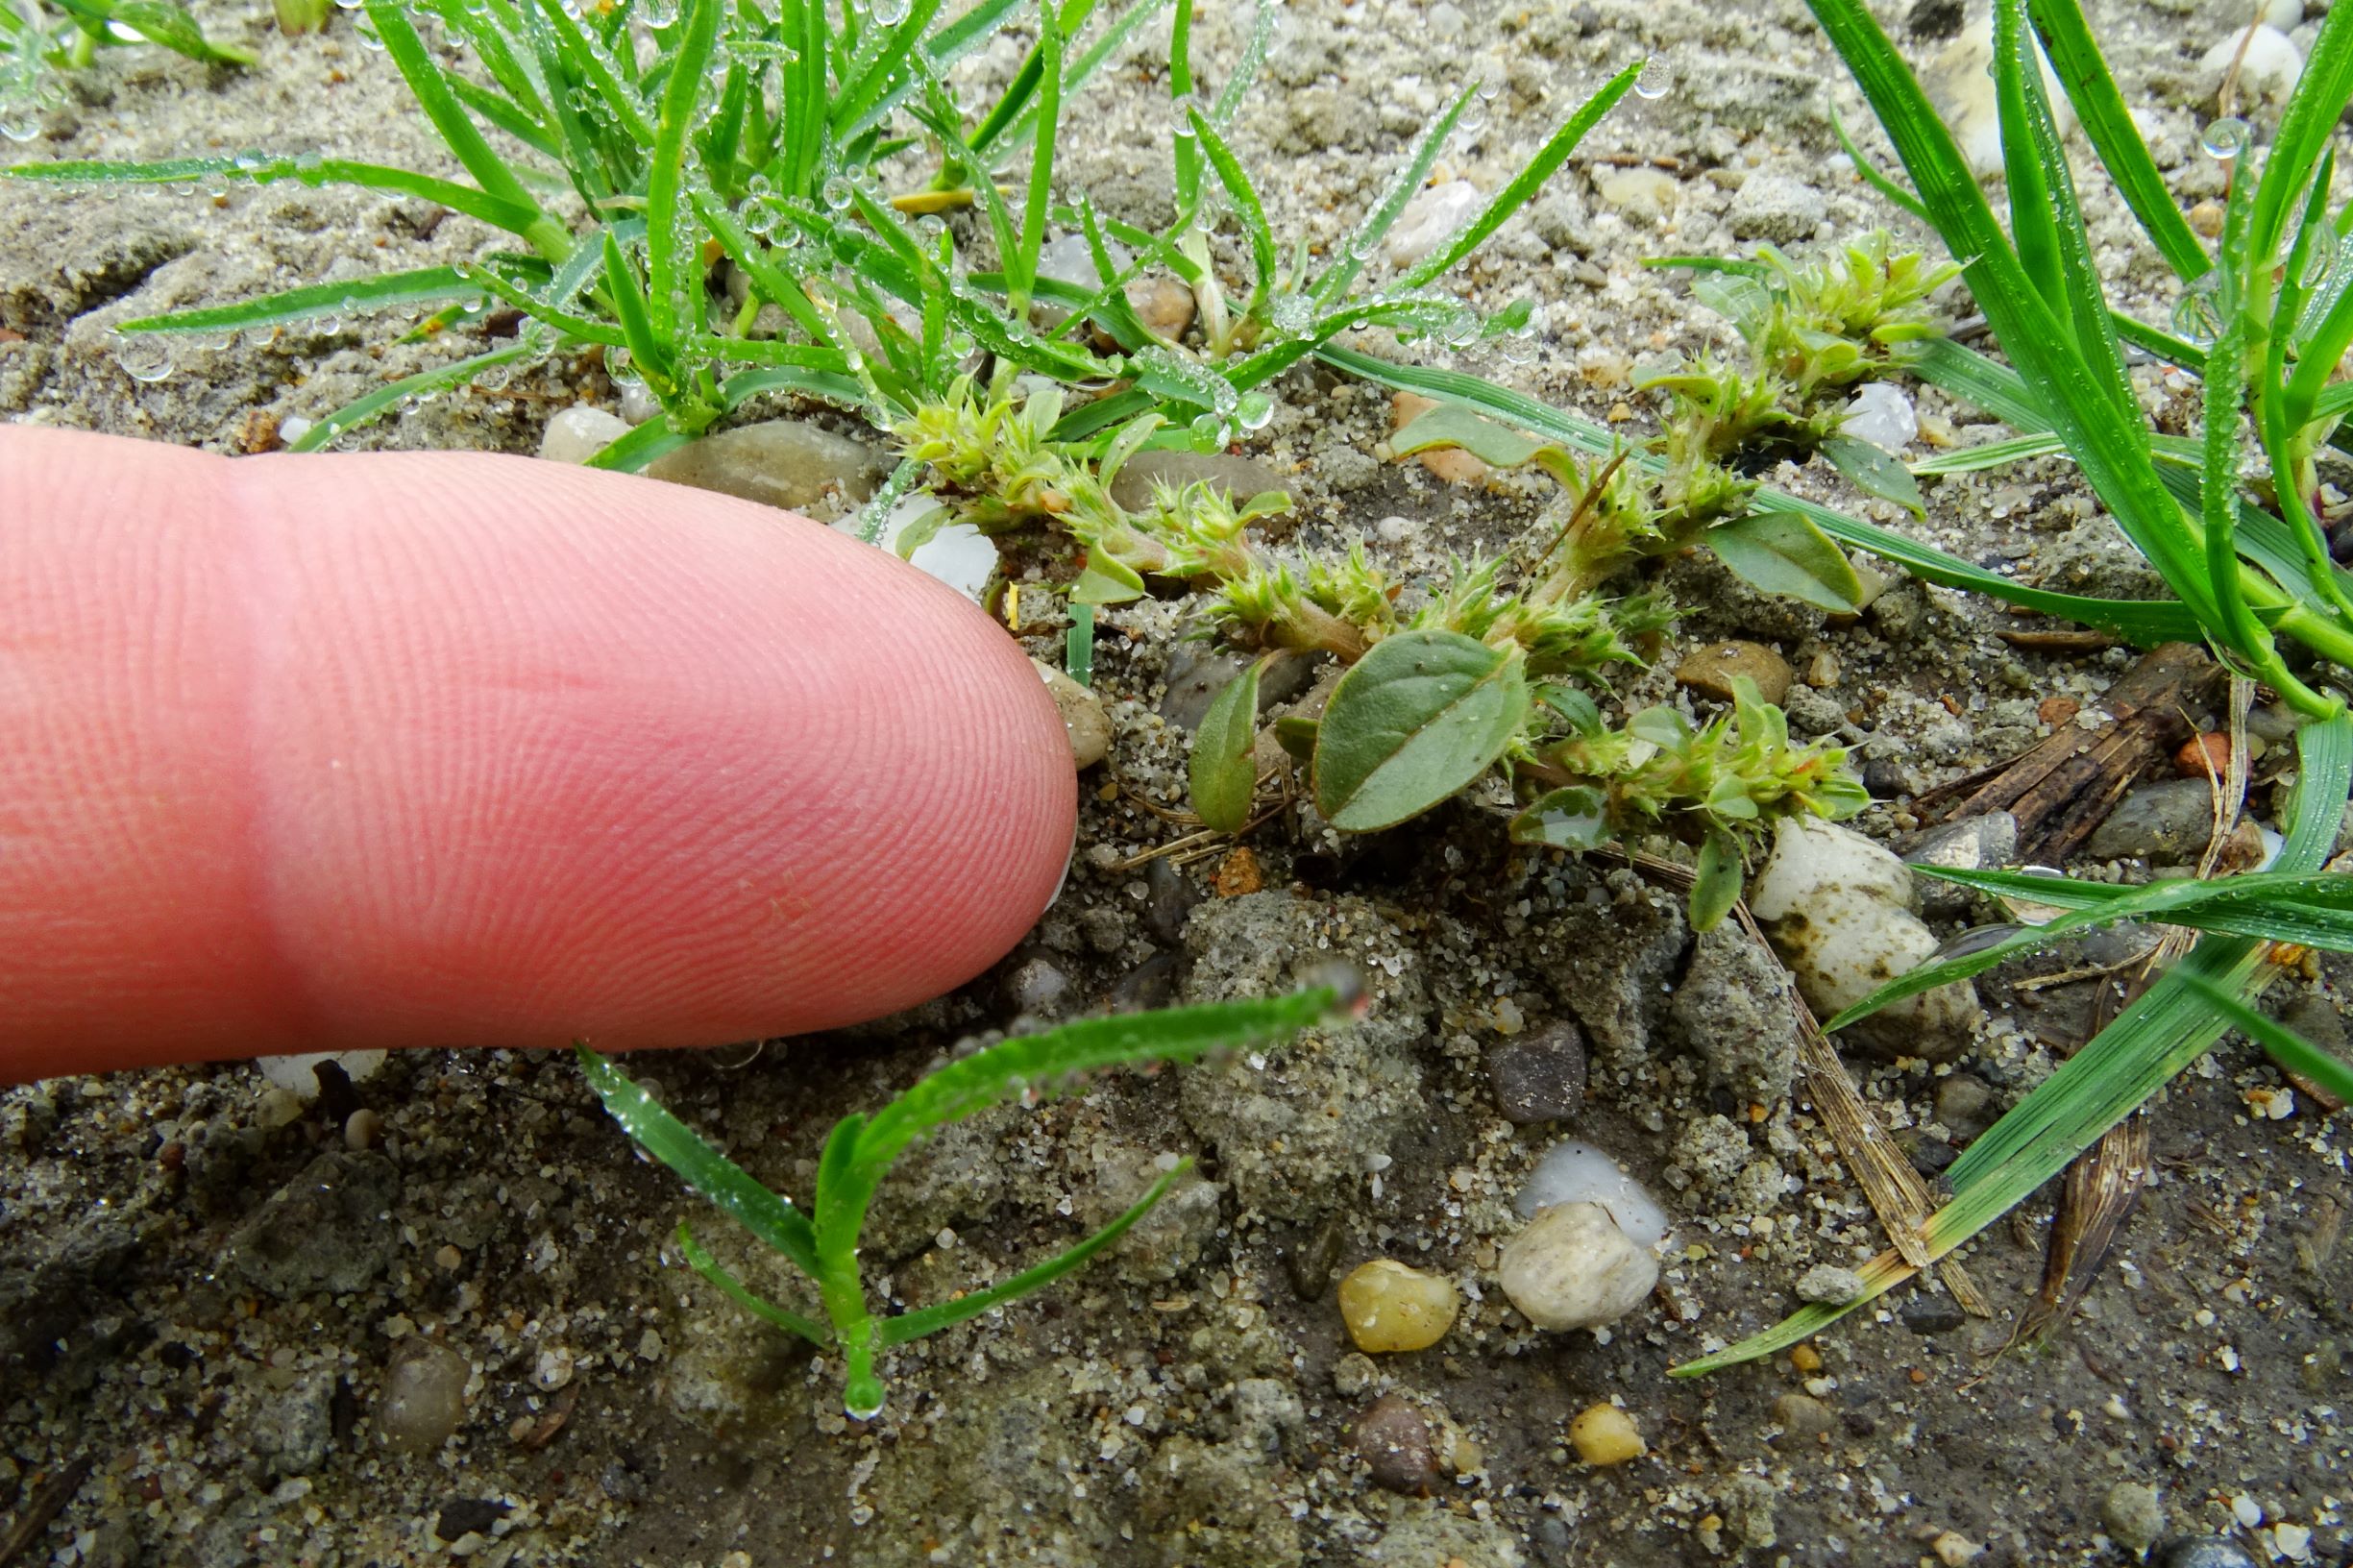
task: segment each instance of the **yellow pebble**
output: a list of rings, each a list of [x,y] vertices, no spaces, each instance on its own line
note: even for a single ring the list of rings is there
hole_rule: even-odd
[[[1585,1409],[1570,1423],[1569,1438],[1582,1461],[1595,1466],[1615,1465],[1639,1457],[1647,1450],[1631,1416],[1612,1404],[1598,1403]]]
[[[1458,1295],[1451,1281],[1385,1258],[1362,1263],[1342,1281],[1338,1289],[1339,1307],[1350,1336],[1360,1350],[1371,1353],[1412,1351],[1428,1348],[1444,1336],[1458,1311]]]
[[[1822,1371],[1824,1363],[1819,1352],[1809,1344],[1800,1344],[1790,1351],[1790,1360],[1793,1368],[1801,1374],[1810,1376]]]

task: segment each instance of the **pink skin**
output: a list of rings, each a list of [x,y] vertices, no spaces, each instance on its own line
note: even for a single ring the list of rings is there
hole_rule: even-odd
[[[1076,787],[1054,704],[1013,641],[965,600],[878,551],[773,509],[639,479],[504,456],[403,454],[232,459],[106,436],[0,426],[0,1082],[268,1052],[380,1046],[685,1046],[807,1031],[884,1015],[952,988],[1002,956],[1049,902],[1072,842]]]

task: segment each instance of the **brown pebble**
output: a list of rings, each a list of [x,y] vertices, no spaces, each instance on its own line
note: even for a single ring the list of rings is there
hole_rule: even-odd
[[[2045,699],[2038,705],[2037,714],[2041,722],[2055,728],[2071,723],[2081,707],[2076,699],[2065,697],[2052,697]]]
[[[1358,1417],[1354,1432],[1355,1448],[1368,1468],[1373,1483],[1386,1490],[1412,1496],[1427,1496],[1436,1479],[1436,1463],[1428,1423],[1408,1402],[1393,1393],[1380,1398]]]
[[[1722,699],[1732,699],[1734,678],[1745,676],[1753,682],[1763,701],[1777,704],[1785,698],[1794,676],[1790,665],[1778,652],[1758,643],[1728,641],[1699,649],[1684,658],[1673,674],[1678,684]]]
[[[1473,454],[1458,448],[1440,448],[1416,454],[1417,459],[1427,471],[1448,483],[1478,486],[1485,484],[1489,472],[1488,465]],[[1401,431],[1423,414],[1438,406],[1434,400],[1413,393],[1400,390],[1392,396],[1391,433]]]
[[[176,1172],[184,1168],[185,1158],[185,1144],[180,1140],[173,1140],[163,1144],[158,1152],[158,1162],[164,1170]]]
[[[1264,888],[1264,875],[1257,856],[1246,846],[1237,845],[1219,861],[1213,879],[1213,892],[1219,897],[1233,897],[1260,892]]]
[[[243,417],[233,440],[236,451],[242,454],[252,455],[277,451],[282,447],[279,416],[270,409],[250,409]]]
[[[1809,1439],[1833,1430],[1838,1423],[1834,1412],[1824,1402],[1802,1393],[1792,1392],[1781,1395],[1772,1403],[1772,1418],[1792,1437]]]
[[[2225,214],[2222,205],[2212,200],[2203,200],[2191,207],[2186,218],[2194,232],[2207,238],[2218,237],[2222,232]]]
[[[2178,749],[2173,758],[2176,769],[2184,777],[2204,778],[2222,775],[2228,769],[2230,750],[2229,735],[2221,732],[2207,732],[2194,737]]]
[[[1127,298],[1142,324],[1160,337],[1172,342],[1180,338],[1192,322],[1197,307],[1193,291],[1174,277],[1164,275],[1148,280],[1140,280],[1128,285]]]

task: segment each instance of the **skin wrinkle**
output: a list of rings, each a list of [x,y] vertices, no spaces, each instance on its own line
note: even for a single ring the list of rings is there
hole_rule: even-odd
[[[0,993],[35,1008],[0,1016],[0,1078],[241,1051],[370,1044],[557,1044],[586,1029],[612,1046],[719,1042],[841,1024],[907,1007],[976,974],[1015,943],[1050,897],[1075,819],[1075,782],[1052,701],[1004,630],[944,586],[821,527],[750,503],[523,459],[453,454],[223,459],[108,438],[0,427],[0,498],[19,496],[33,526],[0,530],[0,556],[74,615],[0,620],[0,702],[27,709],[39,761],[0,758],[0,831],[38,839],[39,874],[0,857],[0,935],[34,927],[73,975],[61,984],[23,944],[0,941]],[[74,642],[38,671],[16,650],[28,635]],[[0,573],[0,606],[33,590]]]

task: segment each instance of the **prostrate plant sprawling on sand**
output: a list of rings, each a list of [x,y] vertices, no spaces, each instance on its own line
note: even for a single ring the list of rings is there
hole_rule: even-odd
[[[593,1089],[628,1135],[797,1269],[818,1290],[821,1316],[796,1311],[763,1299],[715,1262],[682,1222],[676,1237],[684,1259],[730,1298],[765,1320],[842,1358],[846,1409],[862,1420],[879,1413],[886,1395],[876,1359],[882,1352],[994,1310],[1061,1278],[1114,1242],[1148,1213],[1191,1164],[1181,1160],[1124,1213],[1075,1246],[989,1287],[902,1313],[877,1316],[865,1293],[857,1246],[875,1191],[894,1161],[938,1129],[1005,1101],[1070,1090],[1097,1070],[1120,1066],[1196,1060],[1214,1052],[1279,1042],[1355,1005],[1354,981],[1312,987],[1287,996],[1086,1019],[1042,1034],[1008,1040],[940,1066],[876,1113],[849,1115],[835,1124],[825,1141],[806,1211],[765,1186],[705,1142],[604,1057],[583,1046],[577,1051]]]

